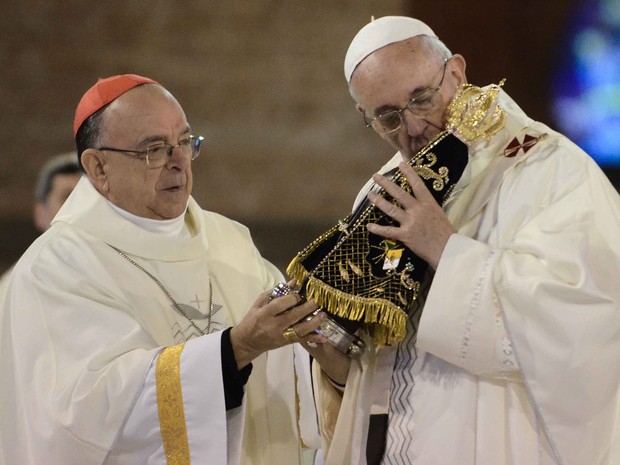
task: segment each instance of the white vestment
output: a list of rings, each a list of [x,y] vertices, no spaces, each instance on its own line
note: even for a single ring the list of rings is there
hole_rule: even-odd
[[[388,434],[399,427],[412,439],[404,440],[395,434],[382,463],[416,465],[620,465],[620,196],[593,160],[565,137],[530,119],[502,90],[499,102],[506,112],[506,126],[492,138],[469,147],[469,164],[444,208],[457,233],[451,236],[443,253],[424,304],[418,331],[409,350],[412,360],[407,372],[398,372],[397,347],[368,350],[360,363],[353,363],[343,396],[316,370],[319,416],[327,453],[326,465],[365,464],[369,416],[381,405],[381,394],[409,382],[412,386],[390,411],[408,410],[408,415],[388,419]],[[506,157],[504,151],[515,137],[522,144],[526,135],[541,139],[531,147],[521,148],[514,157]],[[399,153],[381,171],[395,168],[402,159]],[[361,191],[358,202],[366,196],[370,183]]]
[[[13,270],[12,283],[2,304],[0,327],[0,464],[9,465],[165,464],[174,455],[178,464],[280,464],[298,464],[301,460],[300,429],[312,434],[313,408],[309,386],[307,353],[289,346],[264,354],[255,360],[241,407],[226,411],[222,379],[221,330],[238,323],[261,292],[284,280],[278,270],[259,255],[245,227],[214,213],[204,211],[190,198],[185,219],[191,237],[184,240],[151,233],[122,218],[84,177],[58,214],[51,228],[33,243]],[[297,413],[310,413],[310,422],[300,423]],[[311,443],[313,434],[305,435],[306,444]],[[201,337],[198,328],[210,334]]]

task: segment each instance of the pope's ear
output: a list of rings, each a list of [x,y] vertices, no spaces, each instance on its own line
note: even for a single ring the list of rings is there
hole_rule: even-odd
[[[82,153],[81,162],[86,175],[92,183],[100,192],[104,190],[107,183],[107,179],[106,166],[107,160],[103,152],[92,148],[88,148]]]
[[[465,59],[462,55],[458,54],[454,54],[450,59],[452,68],[451,69],[451,73],[457,77],[457,81],[458,85],[467,83],[466,72],[466,63]]]

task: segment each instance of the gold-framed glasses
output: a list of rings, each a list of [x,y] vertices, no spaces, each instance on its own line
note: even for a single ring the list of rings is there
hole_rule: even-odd
[[[176,145],[165,143],[160,143],[150,146],[143,150],[137,150],[123,149],[108,147],[101,147],[96,150],[109,151],[132,155],[140,158],[144,158],[149,167],[156,168],[164,166],[172,155],[174,149],[179,148],[184,155],[192,160],[196,159],[200,153],[201,144],[204,140],[203,136],[190,135],[178,141]]]
[[[415,115],[420,116],[424,116],[434,109],[439,103],[440,99],[440,90],[444,80],[448,62],[452,57],[444,59],[441,77],[437,86],[433,87],[428,87],[417,93],[410,100],[405,107],[387,111],[369,120],[368,120],[365,114],[364,117],[367,128],[373,128],[378,134],[389,134],[394,132],[401,128],[404,122],[402,113],[406,110],[408,110]]]

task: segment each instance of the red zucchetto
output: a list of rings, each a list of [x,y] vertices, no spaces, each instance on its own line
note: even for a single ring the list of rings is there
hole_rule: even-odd
[[[131,89],[142,84],[160,84],[152,79],[133,74],[126,74],[122,75],[117,75],[98,80],[82,97],[76,109],[73,130],[75,137],[80,127],[87,118]]]

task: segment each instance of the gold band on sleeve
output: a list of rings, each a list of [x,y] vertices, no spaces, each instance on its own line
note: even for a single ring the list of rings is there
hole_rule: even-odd
[[[158,358],[156,366],[156,386],[161,435],[168,465],[190,465],[190,454],[185,420],[180,373],[180,357],[185,344],[181,344],[164,349]]]

